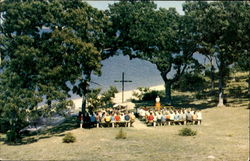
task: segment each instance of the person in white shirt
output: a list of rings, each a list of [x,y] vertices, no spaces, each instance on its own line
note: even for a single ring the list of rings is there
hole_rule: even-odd
[[[123,113],[121,113],[120,120],[122,122],[124,122],[125,121],[125,117]]]
[[[186,122],[186,114],[184,110],[183,109],[181,116],[181,120],[184,121],[184,125]]]
[[[174,120],[176,121],[180,120],[180,116],[177,110],[176,110],[174,114]]]
[[[157,115],[154,111],[153,113],[154,118],[154,122],[157,122]]]
[[[194,111],[195,113],[194,109],[191,108],[190,111],[191,115],[194,115]]]
[[[162,116],[161,112],[157,112],[157,117],[156,115],[157,119],[157,122],[158,126],[161,126],[161,120]]]
[[[198,124],[201,124],[202,120],[202,114],[200,110],[196,110],[198,111],[196,112]]]
[[[173,121],[174,121],[174,117],[175,115],[173,111],[171,111],[170,114],[170,120]]]
[[[140,109],[140,113],[139,114],[141,118],[141,119],[145,119],[145,114],[146,114],[144,109]]]

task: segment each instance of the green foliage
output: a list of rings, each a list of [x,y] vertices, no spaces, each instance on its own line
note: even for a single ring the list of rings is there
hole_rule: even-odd
[[[8,120],[2,117],[0,119],[0,133],[6,133],[9,129],[10,124],[9,124]]]
[[[110,86],[110,87],[107,91],[103,92],[101,97],[100,99],[102,103],[103,101],[104,106],[111,106],[113,104],[112,99],[113,98],[115,97],[115,93],[118,93],[118,91],[116,87],[114,86]]]
[[[139,87],[137,88],[138,92],[133,91],[132,96],[134,96],[136,98],[140,101],[142,100],[144,95],[146,94],[144,93],[147,93],[151,90],[147,87]]]
[[[123,128],[120,128],[118,133],[115,138],[118,139],[126,139],[127,137],[126,131],[125,133],[123,130]]]
[[[93,110],[93,109],[101,107],[103,104],[100,99],[100,95],[101,89],[99,88],[95,89],[92,89],[87,95],[87,100],[89,104],[89,108]]]
[[[202,90],[200,91],[199,91],[195,94],[195,98],[198,99],[202,99],[206,98],[206,95],[204,91]]]
[[[115,86],[110,86],[110,87],[106,92],[105,90],[102,94],[100,88],[98,89],[94,89],[90,91],[92,92],[89,92],[87,96],[87,100],[89,104],[88,108],[90,108],[92,110],[97,108],[106,107],[111,107],[113,105],[112,98],[116,97],[115,96],[115,93],[118,93],[118,91]]]
[[[71,89],[67,86],[70,82],[73,87],[73,93],[77,94],[84,97],[86,95],[91,73],[99,75],[101,70],[102,50],[105,46],[105,31],[107,18],[104,13],[90,6],[85,2],[79,0],[67,1],[13,1],[7,0],[0,2],[0,12],[3,13],[3,20],[1,25],[0,40],[1,64],[0,69],[1,73],[0,84],[0,114],[10,125],[9,129],[17,135],[19,135],[19,131],[31,121],[36,119],[40,114],[45,115],[60,111],[63,113],[64,110],[70,103],[64,100],[68,97],[68,93]],[[38,109],[38,104],[44,101],[48,104]]]
[[[142,100],[145,101],[154,101],[158,95],[160,98],[163,98],[165,94],[164,95],[164,91],[160,91],[152,90],[154,91],[150,91],[144,94]]]
[[[208,86],[207,85],[206,81],[202,75],[189,73],[185,73],[180,80],[173,85],[173,88],[181,91],[199,91],[204,89]]]
[[[240,86],[239,86],[235,88],[229,88],[229,94],[234,96],[235,97],[239,97],[243,95],[242,90]]]
[[[250,32],[248,27],[249,23],[250,13],[249,15],[250,4],[246,2],[219,2],[214,2],[210,3],[206,2],[186,2],[183,7],[186,16],[192,17],[193,21],[197,29],[198,37],[196,37],[196,40],[199,45],[198,51],[203,54],[211,58],[215,58],[217,66],[219,70],[219,90],[220,99],[220,103],[223,96],[222,96],[226,81],[228,78],[230,65],[234,63],[239,63],[243,70],[249,70],[249,43],[250,39],[249,35]]]
[[[136,89],[140,91],[136,92],[133,92],[133,96],[137,98],[140,101],[154,101],[157,96],[161,97],[162,99],[165,96],[164,91],[161,91],[151,90],[147,87],[140,87]]]
[[[20,136],[14,131],[12,130],[8,130],[6,134],[6,142],[10,143],[17,142],[20,140]]]
[[[132,58],[139,58],[150,62],[156,65],[157,68],[160,72],[161,76],[165,83],[167,100],[168,98],[171,103],[171,84],[180,78],[180,77],[186,69],[188,65],[194,63],[192,55],[195,51],[197,43],[193,41],[192,33],[195,26],[191,24],[192,18],[182,18],[174,8],[164,9],[163,7],[156,11],[156,4],[153,2],[146,2],[136,1],[134,2],[125,1],[117,3],[110,6],[110,10],[109,14],[110,18],[113,23],[113,35],[119,34],[114,40],[118,46],[123,52],[123,54],[128,55]],[[167,77],[168,74],[174,70],[176,74],[171,78]]]
[[[76,141],[76,137],[74,136],[73,135],[73,134],[69,132],[69,133],[66,134],[63,139],[63,143],[74,143]]]
[[[179,132],[179,135],[182,136],[193,136],[197,135],[197,131],[190,129],[192,128],[184,127],[186,128],[182,128]]]

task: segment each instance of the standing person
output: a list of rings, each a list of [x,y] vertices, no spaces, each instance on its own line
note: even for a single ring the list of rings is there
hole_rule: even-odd
[[[155,100],[156,101],[155,106],[157,108],[154,108],[158,111],[159,111],[161,106],[160,101],[160,97],[158,95]]]

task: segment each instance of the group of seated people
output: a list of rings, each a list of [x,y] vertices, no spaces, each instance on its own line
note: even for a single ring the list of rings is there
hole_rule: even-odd
[[[187,124],[201,124],[202,118],[202,114],[200,110],[195,110],[190,108],[186,109],[184,108],[180,109],[164,108],[160,110],[157,111],[157,110],[144,107],[145,108],[138,108],[137,111],[138,114],[140,119],[143,120],[148,124],[152,124],[154,126],[159,125],[157,126],[168,125],[173,125],[178,124],[176,125]]]
[[[89,122],[91,126],[102,127],[131,127],[135,120],[135,116],[133,112],[125,110],[126,109],[120,109],[108,108],[106,109],[99,109],[99,110],[95,112],[91,112],[87,113],[87,115]]]

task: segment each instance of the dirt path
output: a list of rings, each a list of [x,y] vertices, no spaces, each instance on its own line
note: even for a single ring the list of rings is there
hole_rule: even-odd
[[[134,128],[139,130],[144,129],[151,129],[147,127],[146,124],[142,123],[140,120],[136,119],[135,118],[135,123],[134,121],[133,126]]]

